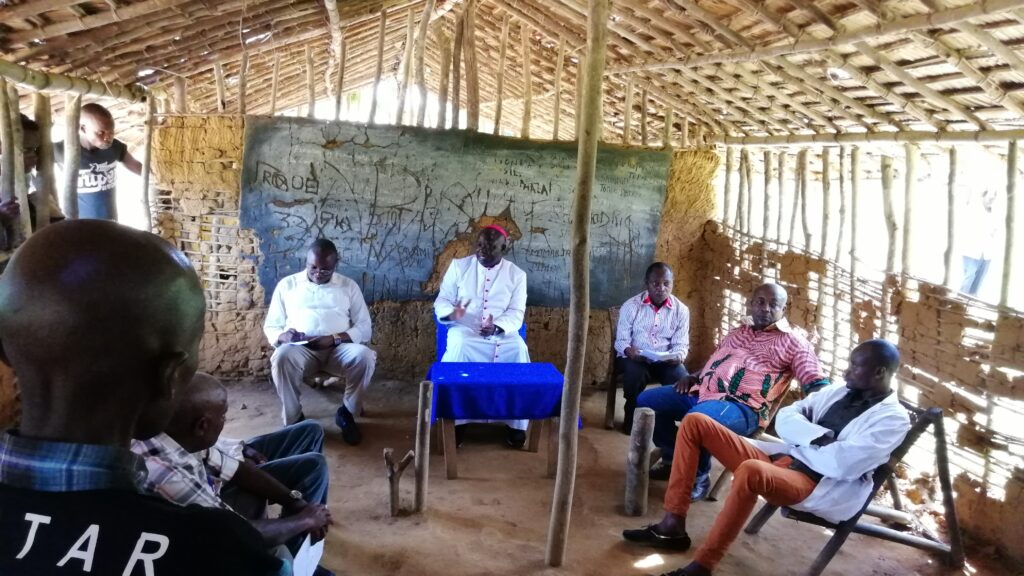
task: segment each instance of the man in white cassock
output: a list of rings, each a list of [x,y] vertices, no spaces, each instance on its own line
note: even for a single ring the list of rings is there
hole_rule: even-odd
[[[503,258],[508,250],[508,233],[499,226],[492,225],[483,227],[477,236],[475,254],[452,261],[443,278],[434,307],[438,320],[448,326],[446,351],[440,362],[479,362],[526,363],[530,361],[528,349],[519,332],[524,318],[527,295],[526,273],[515,264]],[[465,429],[462,425],[472,422],[503,422],[508,428],[507,445],[520,449],[525,443],[528,420],[491,421],[487,420],[456,420],[457,443],[461,444]]]

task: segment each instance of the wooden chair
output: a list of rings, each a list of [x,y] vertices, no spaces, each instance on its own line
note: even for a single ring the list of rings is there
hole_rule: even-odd
[[[845,542],[851,533],[862,534],[942,554],[952,567],[959,568],[964,565],[964,555],[951,484],[942,411],[937,408],[923,410],[906,406],[914,423],[906,438],[892,454],[887,462],[876,469],[873,474],[873,487],[860,512],[849,519],[838,524],[827,521],[812,514],[783,507],[780,514],[784,517],[835,530],[833,534],[805,574],[809,576],[817,576],[823,573],[829,563]],[[869,506],[882,485],[888,483],[897,511],[900,507],[893,477],[894,469],[929,426],[933,426],[933,433],[935,437],[938,473],[945,511],[946,528],[949,534],[949,544],[901,532],[875,523],[861,522],[860,518],[865,514],[880,516],[892,511],[884,508],[879,510]],[[745,529],[746,534],[757,534],[779,507],[766,503],[749,522]]]
[[[606,379],[606,408],[604,425],[606,429],[614,429],[614,419],[616,408],[616,398],[619,381],[621,375],[617,373],[615,368],[616,352],[614,346],[620,309],[620,307],[612,307],[608,309],[611,328],[611,348],[608,371]]]

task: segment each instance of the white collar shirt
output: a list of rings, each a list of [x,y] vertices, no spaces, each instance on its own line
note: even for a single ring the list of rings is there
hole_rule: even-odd
[[[366,343],[372,338],[372,327],[370,314],[358,285],[350,279],[335,272],[328,283],[320,285],[311,282],[304,271],[283,278],[275,288],[264,324],[264,333],[271,344],[275,346],[281,333],[291,329],[316,337],[347,333],[354,343]]]

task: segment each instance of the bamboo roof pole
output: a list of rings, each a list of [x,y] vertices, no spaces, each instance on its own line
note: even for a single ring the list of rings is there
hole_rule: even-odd
[[[269,115],[274,116],[277,110],[277,103],[279,87],[280,63],[281,59],[279,54],[275,54],[272,69],[272,77],[270,101]]]
[[[664,116],[662,140],[662,147],[670,150],[673,148],[672,133],[674,122],[674,112],[671,107],[667,107],[664,112]]]
[[[746,135],[748,133],[732,122],[723,118],[718,119],[718,113],[697,103],[687,95],[678,96],[670,93],[658,85],[657,81],[652,80],[649,91],[649,95],[669,106],[687,111],[695,124],[702,121],[713,131],[718,130],[728,133],[729,131]],[[685,85],[685,79],[680,79],[679,83]]]
[[[913,254],[914,209],[917,185],[917,170],[919,151],[916,145],[907,142],[904,146],[905,154],[903,229],[903,234],[901,258],[901,269],[903,280],[903,289],[906,290],[906,283],[907,277],[911,272],[911,265]]]
[[[494,117],[494,134],[499,136],[503,110],[504,82],[506,73],[507,49],[510,21],[510,15],[506,13],[503,19],[502,24],[499,52],[499,61],[497,69],[496,82],[496,89]]]
[[[447,127],[447,118],[449,89],[451,74],[452,56],[451,38],[446,34],[438,29],[438,37],[437,42],[439,46],[440,53],[439,60],[439,83],[436,128],[443,129]]]
[[[188,114],[187,91],[186,79],[181,76],[175,76],[173,80],[174,96],[174,112],[178,114]]]
[[[307,97],[307,111],[306,116],[309,118],[315,118],[316,106],[315,83],[315,72],[311,45],[307,44],[304,48]]]
[[[622,143],[625,145],[630,145],[632,132],[632,112],[633,106],[634,84],[633,74],[629,74],[627,78],[624,90],[623,119],[623,124]]]
[[[427,104],[427,96],[425,76],[425,59],[426,39],[433,10],[435,6],[435,0],[425,0],[422,14],[415,40],[413,62],[415,70],[415,81],[418,97],[416,119],[416,125],[422,127],[424,123]]]
[[[1016,220],[1018,204],[1016,194],[1018,171],[1018,140],[1012,140],[1008,143],[1007,152],[1007,166],[1005,236],[1003,268],[1001,281],[1000,300],[1000,306],[1005,307],[1010,306],[1010,297],[1015,265],[1014,261],[1016,237]]]
[[[722,223],[729,224],[734,221],[730,218],[732,201],[732,175],[735,165],[735,148],[730,146],[726,148],[725,177],[723,203],[723,208]]]
[[[248,52],[243,52],[240,58],[238,86],[238,94],[239,114],[244,116],[247,112],[247,86],[249,62],[249,56]]]
[[[957,173],[957,150],[955,146],[950,146],[948,153],[948,159],[949,167],[947,183],[947,243],[944,255],[944,270],[943,285],[952,290],[956,288],[953,277],[954,257],[956,250],[956,217],[957,207],[956,203]]]
[[[877,125],[867,122],[869,118],[880,124],[893,126],[899,130],[907,129],[906,125],[891,116],[884,114],[856,99],[849,96],[810,74],[802,68],[793,64],[783,57],[760,63],[762,67],[791,85],[800,87],[827,104],[830,98],[834,105],[830,105],[830,109],[845,116],[850,120],[863,126],[869,131],[877,131]],[[855,110],[860,116],[846,110],[847,108]],[[778,65],[778,68],[770,66],[769,63]]]
[[[466,69],[467,122],[467,129],[474,131],[479,131],[480,101],[479,72],[478,65],[478,55],[476,45],[476,15],[478,7],[478,0],[468,0],[465,12],[464,26],[465,30],[463,56]]]
[[[226,92],[223,68],[222,64],[218,61],[214,65],[213,69],[215,78],[217,94],[217,104],[218,112],[223,113],[226,111]]]
[[[682,58],[648,62],[643,64],[610,67],[604,73],[614,75],[625,73],[665,69],[684,69],[702,65],[727,62],[754,62],[785,55],[819,52],[863,41],[869,41],[901,35],[917,30],[950,26],[975,18],[999,13],[1024,6],[1024,0],[989,0],[931,13],[914,15],[877,24],[856,30],[846,31],[828,38],[801,39],[791,43],[760,46],[753,49],[735,49]]]
[[[521,40],[521,52],[523,61],[522,70],[523,100],[523,105],[521,121],[521,138],[526,139],[530,139],[530,127],[532,112],[532,80],[531,67],[530,44],[529,45],[530,34],[529,27],[525,22],[521,24],[520,32]]]
[[[691,70],[685,70],[676,76],[685,87],[687,83],[681,81],[685,76],[689,76],[698,84],[702,85],[721,99],[718,103],[722,105],[732,114],[745,119],[767,133],[771,133],[770,126],[785,133],[789,132],[788,128],[769,116],[755,110],[756,107],[749,106],[715,83],[707,79],[701,74]],[[696,88],[690,88],[696,92]]]
[[[415,10],[411,8],[407,12],[406,32],[406,36],[400,68],[399,76],[400,80],[395,118],[395,124],[399,125],[403,124],[406,105],[406,100],[410,81],[412,77],[411,72],[411,63],[415,29]]]
[[[75,32],[81,32],[94,29],[114,22],[134,18],[152,12],[167,10],[186,3],[189,0],[146,0],[133,4],[125,5],[113,10],[45,25],[27,30],[19,30],[13,31],[6,35],[5,41],[11,45],[27,44],[32,41],[60,37]]]
[[[778,208],[776,224],[775,242],[781,245],[784,206],[785,188],[785,179],[788,153],[784,150],[779,152],[777,159],[778,200]]]
[[[63,192],[62,204],[63,212],[68,219],[78,219],[78,195],[77,190],[80,159],[81,152],[79,136],[81,103],[82,94],[66,94],[64,110],[65,120]]]
[[[552,132],[552,139],[556,140],[560,139],[560,126],[561,114],[562,92],[563,72],[566,48],[565,38],[560,36],[559,39],[554,82],[555,89],[554,100],[554,108]]]
[[[572,246],[571,258],[569,331],[565,381],[561,406],[557,473],[546,550],[546,563],[550,566],[561,566],[564,561],[574,489],[578,434],[577,427],[589,317],[589,228],[592,197],[595,179],[598,138],[603,124],[602,105],[602,82],[607,46],[607,31],[609,8],[609,0],[589,0],[587,45],[588,67],[578,152],[576,189],[573,205]]]
[[[21,238],[26,239],[32,235],[31,216],[28,207],[28,180],[27,182],[23,153],[12,154],[14,158],[14,186],[15,196],[22,208],[19,218],[19,225]],[[20,151],[24,149],[24,132],[20,116],[20,96],[15,84],[8,83],[6,87],[13,140],[12,145],[8,150],[16,150]]]
[[[824,115],[806,106],[795,98],[790,96],[774,86],[769,82],[762,78],[757,77],[742,66],[735,66],[734,68],[744,82],[756,90],[760,88],[771,98],[788,105],[795,110],[814,120],[833,132],[844,132],[842,128]],[[799,117],[783,108],[784,113],[799,125],[803,126]]]
[[[56,199],[56,184],[54,171],[55,161],[52,138],[48,137],[51,133],[52,125],[52,109],[49,95],[41,92],[33,92],[34,120],[39,126],[40,134],[47,136],[41,138],[37,158],[36,170],[39,176],[40,187],[37,191],[36,219],[34,225],[36,230],[40,230],[50,223],[50,199]],[[149,98],[149,105],[154,105],[154,100]]]
[[[1007,130],[977,131],[892,131],[886,132],[833,134],[829,133],[815,134],[799,134],[737,137],[718,134],[715,142],[725,145],[750,146],[785,146],[815,144],[852,144],[883,143],[903,143],[910,142],[919,144],[988,143],[1006,142],[1024,137],[1024,129],[1011,129]]]
[[[830,234],[831,224],[831,155],[829,147],[821,147],[822,176],[822,221],[820,245],[820,253],[822,258],[828,258],[828,242]]]
[[[461,64],[465,33],[465,23],[466,10],[464,9],[456,19],[453,46],[452,93],[453,91],[452,106],[452,128],[461,129],[461,115],[460,111],[461,101]]]
[[[346,38],[342,37],[340,44],[340,53],[337,64],[336,81],[334,88],[335,98],[335,103],[334,118],[337,122],[341,117],[342,101],[344,89],[344,82],[346,71],[347,47]]]
[[[890,281],[895,271],[896,261],[898,229],[893,202],[893,193],[892,189],[893,175],[892,157],[884,154],[881,158],[881,175],[883,195],[883,206],[888,238],[886,265],[886,277],[883,283],[881,318],[881,338],[889,338],[889,325],[890,307],[892,294]]]
[[[640,127],[641,135],[641,145],[645,147],[648,146],[648,110],[647,106],[648,102],[648,88],[644,87],[641,91],[641,96],[640,100],[641,104]]]
[[[378,104],[380,85],[383,69],[383,62],[384,46],[386,33],[387,13],[386,9],[381,8],[378,24],[377,50],[376,55],[375,71],[370,109],[367,121],[371,125],[376,123],[376,112]]]

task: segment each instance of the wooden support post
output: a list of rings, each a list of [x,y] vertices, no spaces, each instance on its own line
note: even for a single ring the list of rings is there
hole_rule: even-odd
[[[239,110],[239,114],[244,116],[247,112],[247,87],[249,56],[247,52],[242,52],[240,59],[239,80],[238,84],[239,96],[238,94]]]
[[[886,277],[883,283],[881,319],[881,338],[889,338],[889,322],[891,298],[892,297],[890,283],[892,275],[895,272],[898,230],[892,193],[893,175],[892,157],[884,154],[881,159],[881,174],[883,194],[883,204],[888,240],[886,264]]]
[[[745,227],[748,221],[747,208],[748,204],[746,196],[748,190],[746,165],[749,161],[749,153],[747,147],[742,147],[740,151],[739,174],[739,191],[737,202],[737,206],[736,219],[733,225],[743,233],[747,233],[750,231]]]
[[[472,131],[479,131],[480,101],[478,58],[477,50],[475,46],[476,16],[478,5],[477,0],[469,0],[466,7],[464,25],[465,29],[464,44],[464,55],[466,70],[467,114],[467,128]]]
[[[624,507],[627,516],[644,516],[647,511],[649,480],[650,457],[654,424],[654,411],[650,408],[637,408],[634,415],[634,425],[631,432],[626,461],[626,474]]]
[[[682,132],[681,136],[682,140],[682,146],[687,149],[690,145],[689,130],[689,119],[686,117],[684,117],[682,123]]]
[[[647,107],[648,99],[648,88],[644,87],[641,92],[641,112],[640,119],[641,141],[642,146],[648,146],[648,111]]]
[[[722,222],[728,225],[734,221],[730,218],[731,214],[732,196],[733,189],[732,174],[735,167],[735,148],[731,146],[726,148],[725,177],[723,203],[723,209]]]
[[[340,52],[338,59],[338,67],[336,73],[336,81],[334,89],[335,95],[335,101],[334,120],[340,120],[344,87],[344,79],[346,70],[347,48],[347,38],[342,37],[339,44]]]
[[[859,146],[854,146],[851,151],[850,166],[851,195],[850,246],[849,254],[850,258],[850,300],[851,308],[855,303],[857,280],[857,234],[860,184],[861,180],[860,167],[860,158],[861,152]],[[851,309],[851,323],[854,317]],[[851,325],[851,335],[854,329]]]
[[[453,44],[452,93],[453,93],[452,106],[452,128],[461,129],[460,106],[461,108],[461,65],[465,31],[465,27],[464,23],[466,15],[465,8],[459,15],[456,20]]]
[[[376,123],[376,114],[378,103],[380,87],[383,69],[383,56],[386,33],[387,11],[382,7],[379,18],[378,27],[377,48],[374,79],[370,109],[367,121],[371,125]]]
[[[560,139],[560,131],[562,81],[565,55],[565,38],[560,36],[558,47],[557,58],[555,67],[554,90],[553,117],[552,140],[556,140]]]
[[[526,139],[530,138],[530,127],[532,112],[532,82],[531,65],[530,40],[530,30],[528,25],[524,22],[521,26],[521,51],[523,63],[522,68],[523,100],[523,109],[521,123],[521,138]]]
[[[180,114],[188,114],[187,95],[187,90],[186,79],[181,76],[175,76],[173,80],[175,100],[175,113]]]
[[[804,236],[804,246],[808,253],[812,250],[812,234],[809,222],[808,205],[808,193],[810,173],[809,168],[809,150],[805,149],[800,151],[799,161],[801,165],[799,189],[800,189],[800,202],[801,224]]]
[[[146,112],[143,156],[142,161],[141,178],[142,182],[141,189],[142,190],[141,199],[143,214],[147,225],[146,230],[151,231],[153,227],[153,222],[151,208],[150,185],[152,158],[152,146],[154,125],[155,103],[154,98],[149,98],[146,103]]]
[[[705,136],[704,125],[697,123],[695,130],[695,139],[696,143],[695,146],[699,147],[703,147],[705,144]]]
[[[544,426],[546,431],[547,443],[547,461],[546,478],[555,478],[557,469],[559,441],[558,435],[559,431],[559,418],[556,417],[546,420]]]
[[[494,116],[494,124],[493,135],[499,135],[500,131],[503,108],[504,80],[506,75],[507,49],[510,20],[510,15],[506,13],[502,25],[496,83],[496,100]]]
[[[793,249],[796,233],[797,218],[799,210],[800,198],[800,184],[802,177],[801,171],[804,169],[804,165],[801,161],[802,151],[797,154],[794,178],[794,182],[791,206],[788,235],[787,236],[787,246],[789,250]]]
[[[777,244],[782,242],[783,211],[784,213],[785,184],[785,178],[788,156],[786,151],[780,151],[777,159],[778,201],[778,210],[777,214],[775,240]]]
[[[916,192],[917,167],[919,151],[917,145],[910,143],[905,143],[905,188],[903,239],[901,266],[901,272],[903,279],[903,290],[906,290],[906,278],[911,272],[911,262],[913,255],[913,223],[915,212],[914,208]]]
[[[744,194],[745,206],[745,215],[743,226],[746,233],[752,235],[753,181],[753,173],[752,162],[749,150],[745,147],[743,150],[746,154],[746,161],[744,166],[746,185],[746,190]]]
[[[11,117],[8,99],[7,82],[5,78],[0,77],[0,152],[7,150],[15,150],[15,145],[13,131],[13,123],[19,120],[17,116]],[[4,201],[16,200],[15,185],[15,158],[19,154],[3,153],[0,157],[0,192],[0,198]],[[12,242],[12,237],[7,237],[8,244]],[[8,249],[14,246],[7,246]]]
[[[404,121],[404,115],[407,95],[410,82],[412,75],[412,59],[415,28],[415,10],[411,8],[407,12],[406,37],[401,64],[400,65],[400,81],[395,119],[395,125],[401,125]]]
[[[1010,292],[1015,264],[1014,259],[1016,232],[1015,233],[1015,223],[1017,207],[1016,190],[1017,184],[1018,140],[1011,140],[1008,145],[1007,156],[1006,210],[1005,225],[1005,243],[1003,272],[1001,286],[1000,305],[1004,307],[1009,306],[1010,300]]]
[[[562,566],[565,557],[576,472],[578,432],[577,428],[589,316],[589,230],[599,136],[603,122],[601,106],[603,97],[602,81],[604,74],[609,14],[609,0],[588,0],[587,70],[578,151],[576,188],[573,205],[570,274],[570,303],[566,370],[561,407],[557,472],[546,549],[546,563],[553,567]]]
[[[418,99],[417,106],[416,125],[420,127],[424,126],[427,100],[425,73],[425,55],[426,39],[432,14],[435,4],[435,0],[425,0],[424,6],[415,41],[413,61],[415,69],[415,82]]]
[[[216,83],[217,101],[217,108],[219,113],[224,113],[226,110],[226,91],[223,68],[222,64],[219,61],[214,63],[213,69]]]
[[[446,476],[449,480],[458,478],[457,464],[456,443],[456,435],[455,431],[454,420],[450,419],[438,419],[441,427],[442,447],[445,460],[446,472]]]
[[[950,565],[959,568],[965,564],[962,536],[959,525],[949,467],[947,442],[944,424],[944,419],[940,416],[934,423],[934,434],[936,441],[936,462],[945,515],[946,530],[950,544]],[[1013,141],[1013,147],[1016,148],[1016,141]]]
[[[429,478],[430,440],[432,382],[423,380],[420,384],[417,412],[416,433],[415,462],[414,464],[416,485],[413,511],[418,514],[424,510]]]
[[[627,78],[624,90],[623,123],[622,143],[627,146],[631,144],[632,122],[633,94],[634,93],[633,78],[631,73]]]
[[[28,201],[28,182],[26,175],[24,160],[24,155],[20,153],[12,154],[14,158],[14,188],[15,196],[22,207],[19,218],[19,229],[20,237],[24,240],[29,238],[32,232],[31,219]],[[8,83],[6,87],[13,140],[12,146],[7,150],[24,150],[24,132],[20,116],[20,96],[14,83]],[[41,137],[46,136],[41,133]]]
[[[81,153],[79,135],[80,128],[81,94],[66,94],[64,111],[65,119],[63,192],[63,211],[67,219],[77,219],[79,214],[77,188]]]
[[[270,109],[269,114],[272,116],[276,114],[277,110],[277,101],[279,84],[280,66],[280,55],[275,53],[273,64],[272,75],[271,96]]]
[[[448,100],[451,74],[450,70],[452,62],[452,48],[449,38],[444,33],[439,33],[438,44],[440,47],[440,59],[439,82],[438,105],[436,128],[443,129],[447,127]]]
[[[670,150],[673,148],[672,137],[672,130],[674,122],[674,114],[672,108],[666,108],[664,115],[662,142],[663,147]]]
[[[49,136],[52,128],[52,114],[51,101],[49,95],[36,91],[33,95],[34,111],[34,118],[39,127],[39,131],[41,135],[36,168],[40,181],[40,189],[36,191],[37,197],[35,229],[40,230],[49,224],[51,200],[56,198],[56,185],[54,168],[55,160],[52,140]]]
[[[765,149],[763,153],[763,203],[762,226],[761,236],[763,245],[767,247],[767,240],[769,236],[770,224],[770,218],[772,199],[771,191],[772,171],[773,163],[771,149]]]
[[[585,85],[585,77],[586,71],[585,56],[581,55],[578,58],[576,74],[576,87],[575,100],[576,104],[574,122],[574,139],[579,139],[581,132],[582,108],[583,96],[582,91]]]
[[[944,270],[943,285],[952,290],[956,288],[953,277],[953,269],[954,255],[956,248],[956,213],[957,209],[956,202],[957,170],[957,151],[955,146],[950,146],[948,153],[949,170],[947,184],[947,244],[944,256]]]
[[[822,221],[820,245],[820,253],[823,258],[827,258],[828,252],[828,243],[831,227],[831,157],[830,148],[824,146],[821,150],[822,174]]]
[[[400,496],[399,485],[401,476],[405,470],[414,459],[414,452],[411,450],[396,464],[394,460],[392,448],[384,448],[383,453],[386,469],[386,474],[389,486],[390,517],[398,517],[400,510]]]
[[[846,227],[847,211],[847,203],[846,166],[847,148],[842,145],[839,149],[839,198],[840,202],[839,213],[839,226],[833,261],[837,266],[841,266]],[[831,364],[831,377],[834,382],[839,374],[839,357],[838,350],[852,348],[852,338],[847,341],[848,346],[841,347],[839,344],[841,323],[840,322],[839,303],[841,299],[838,295],[840,289],[837,277],[832,288],[833,302],[833,327],[832,348],[833,356]],[[851,318],[853,313],[852,293],[847,301],[850,306]]]
[[[315,118],[316,106],[315,83],[314,77],[315,73],[312,51],[312,46],[307,44],[304,51],[305,55],[306,84],[307,90],[307,118]]]

